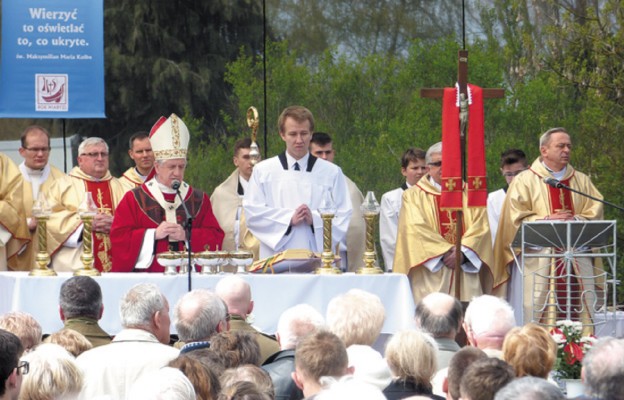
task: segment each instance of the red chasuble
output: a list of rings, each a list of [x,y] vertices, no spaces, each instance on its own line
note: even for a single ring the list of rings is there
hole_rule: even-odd
[[[133,272],[137,262],[147,229],[156,229],[161,222],[165,220],[165,212],[144,183],[139,187],[127,192],[117,208],[111,230],[111,237],[113,252],[113,267],[112,272]],[[192,252],[203,252],[208,244],[210,250],[216,250],[221,247],[224,234],[213,214],[210,201],[207,195],[200,191],[190,188],[184,200],[190,214],[194,216],[192,234]],[[153,255],[168,251],[168,238],[155,241]],[[155,256],[146,272],[164,272],[164,267],[157,263]],[[176,219],[181,225],[186,219],[184,209],[180,204],[176,211]],[[166,201],[173,201],[173,199],[165,196]]]
[[[82,180],[85,184],[85,191],[90,192],[100,214],[114,215],[115,209],[111,194],[110,180],[100,181],[97,182],[88,180]],[[108,234],[93,231],[93,241],[92,245],[94,258],[94,267],[98,270],[104,272],[111,272],[112,264],[111,242]]]

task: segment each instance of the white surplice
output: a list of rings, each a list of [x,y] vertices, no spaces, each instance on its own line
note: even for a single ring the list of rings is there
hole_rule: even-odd
[[[318,210],[324,191],[330,190],[336,207],[336,213],[332,223],[332,250],[346,236],[352,210],[351,202],[342,170],[336,165],[308,154],[298,161],[286,154],[282,154],[263,161],[255,166],[243,202],[248,228],[260,242],[260,259],[288,249],[308,249],[315,252],[323,252],[323,223]],[[289,225],[294,212],[301,204],[305,204],[310,208],[313,218],[313,226],[303,223],[294,226]],[[295,171],[293,165],[296,160],[300,164],[301,171]]]
[[[495,240],[499,221],[502,209],[506,194],[506,192],[503,188],[488,194],[487,203],[487,208],[488,220],[490,228],[493,247],[495,244]]]
[[[380,241],[385,267],[387,271],[391,271],[393,265],[399,216],[401,208],[403,192],[410,186],[406,182],[400,187],[383,194],[381,199],[380,208],[379,225]]]

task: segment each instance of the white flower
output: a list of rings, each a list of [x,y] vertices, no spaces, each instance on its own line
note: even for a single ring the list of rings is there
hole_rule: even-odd
[[[552,336],[556,343],[559,344],[565,344],[566,342],[566,337],[562,334],[557,333],[553,333]]]
[[[561,321],[557,321],[557,326],[567,327],[571,327],[573,326],[573,322],[570,320],[559,320]]]

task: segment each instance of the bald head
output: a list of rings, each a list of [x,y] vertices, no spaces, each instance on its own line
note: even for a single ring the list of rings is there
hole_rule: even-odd
[[[238,315],[244,318],[253,311],[253,302],[251,299],[251,292],[250,285],[243,279],[236,275],[232,275],[224,278],[219,281],[215,289],[216,294],[226,303],[230,314]]]
[[[418,327],[427,332],[436,338],[454,338],[460,328],[462,321],[462,308],[461,304],[456,298],[444,293],[435,292],[428,295],[419,302],[416,307],[416,323]]]

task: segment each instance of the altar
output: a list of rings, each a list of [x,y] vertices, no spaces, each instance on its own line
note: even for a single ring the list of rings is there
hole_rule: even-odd
[[[239,275],[250,284],[254,303],[251,323],[264,332],[271,334],[275,333],[279,317],[283,311],[292,306],[302,303],[310,304],[324,316],[329,301],[334,297],[353,288],[358,288],[376,294],[381,298],[386,310],[386,319],[382,330],[383,334],[391,334],[397,331],[414,328],[414,304],[408,279],[404,274],[358,275],[350,272],[340,275],[286,274],[267,275],[257,274]],[[59,313],[58,300],[60,288],[63,282],[71,277],[71,273],[60,273],[55,277],[30,277],[27,272],[0,272],[0,314],[12,311],[22,311],[32,314],[41,325],[44,333],[50,333],[63,328]],[[188,291],[188,279],[186,275],[167,276],[163,274],[139,273],[108,273],[95,278],[102,288],[104,307],[104,312],[100,324],[104,330],[114,335],[121,330],[119,314],[119,300],[131,287],[139,283],[154,283],[161,289],[169,301],[172,321],[170,333],[176,333],[173,321],[173,310],[179,298]],[[224,275],[209,275],[193,274],[192,289],[205,288],[213,290],[217,283]]]

